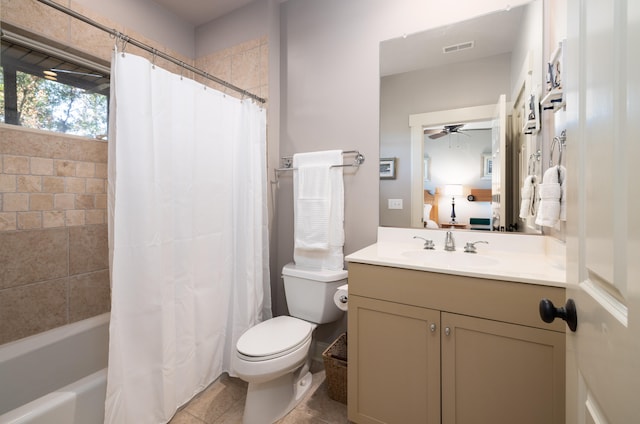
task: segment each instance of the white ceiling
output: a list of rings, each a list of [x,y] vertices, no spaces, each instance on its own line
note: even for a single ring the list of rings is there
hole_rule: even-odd
[[[517,7],[509,10],[493,13],[470,20],[406,36],[381,42],[380,55],[380,76],[385,76],[456,63],[460,63],[509,52],[511,52],[521,29],[521,23],[525,7]],[[453,53],[443,54],[441,48],[473,40],[476,46],[471,49]]]
[[[247,5],[255,0],[153,0],[178,16],[186,20],[196,26],[206,23]]]

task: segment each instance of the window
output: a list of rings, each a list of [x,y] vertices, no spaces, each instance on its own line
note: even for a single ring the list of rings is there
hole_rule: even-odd
[[[0,60],[0,122],[33,128],[102,139],[107,138],[108,118],[109,76],[108,68],[92,63],[63,51],[52,48],[18,35],[10,34],[3,30],[2,39],[2,54]]]

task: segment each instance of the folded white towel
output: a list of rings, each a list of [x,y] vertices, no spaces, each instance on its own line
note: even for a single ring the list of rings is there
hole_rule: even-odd
[[[295,216],[295,247],[307,249],[329,249],[329,223],[331,206],[329,169],[329,165],[317,165],[306,166],[297,166],[297,192]]]
[[[342,164],[342,151],[337,150],[295,154],[293,158],[294,176],[294,262],[299,265],[313,268],[336,269],[343,269],[344,221],[344,193],[342,168],[330,166]]]
[[[559,183],[559,174],[557,166],[553,166],[549,168],[548,168],[543,175],[543,179],[542,183],[550,184],[551,183]]]
[[[539,198],[542,200],[554,200],[559,202],[561,195],[561,188],[560,184],[556,183],[543,183],[538,186]]]
[[[525,178],[523,186],[521,189],[521,202],[519,216],[522,219],[526,219],[530,216],[534,215],[536,210],[537,204],[536,200],[537,196],[536,192],[537,190],[537,177],[534,175],[530,175]]]
[[[539,205],[538,209],[538,213],[535,222],[538,225],[551,227],[555,226],[558,221],[559,216],[560,212],[560,204],[556,201],[542,200]]]
[[[562,194],[562,189],[560,184],[561,170],[556,165],[547,169],[544,174],[542,184],[538,184],[538,195],[540,200],[535,223],[542,226],[554,226],[560,218],[561,208],[560,202]]]

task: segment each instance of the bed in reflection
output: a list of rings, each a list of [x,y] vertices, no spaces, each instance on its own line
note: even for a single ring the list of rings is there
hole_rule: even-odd
[[[423,219],[423,223],[425,228],[439,228],[438,219],[438,212],[437,195],[431,194],[428,190],[424,190],[424,200]]]

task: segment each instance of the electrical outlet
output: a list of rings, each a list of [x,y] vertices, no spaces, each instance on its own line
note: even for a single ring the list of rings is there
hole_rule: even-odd
[[[403,200],[401,199],[388,199],[388,209],[403,209]]]

